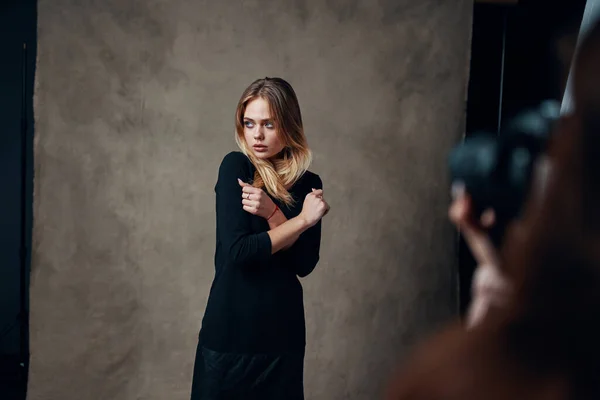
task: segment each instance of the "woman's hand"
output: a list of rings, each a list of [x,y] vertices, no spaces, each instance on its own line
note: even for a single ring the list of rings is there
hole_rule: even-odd
[[[276,209],[276,206],[272,199],[262,190],[242,181],[238,179],[238,183],[242,188],[242,199],[243,209],[251,214],[259,216],[265,219],[267,219],[272,216]]]
[[[328,204],[323,198],[323,189],[313,189],[311,193],[307,194],[304,201],[302,210],[299,217],[302,217],[309,227],[313,226],[325,215],[329,212],[330,208]]]

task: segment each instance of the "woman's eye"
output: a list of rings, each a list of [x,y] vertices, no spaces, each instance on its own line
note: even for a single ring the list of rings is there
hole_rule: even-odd
[[[268,122],[265,124],[265,128],[266,127],[270,129],[274,128],[274,124],[272,122]]]
[[[253,127],[253,123],[249,121],[244,121],[244,125],[248,128],[252,128]]]

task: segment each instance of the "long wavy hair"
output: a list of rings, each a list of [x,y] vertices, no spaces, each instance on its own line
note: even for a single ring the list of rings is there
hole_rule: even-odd
[[[248,157],[255,167],[256,171],[252,185],[258,188],[264,189],[275,198],[289,206],[295,202],[288,189],[299,180],[308,169],[312,160],[312,154],[308,146],[304,132],[302,118],[298,100],[295,92],[291,85],[282,78],[267,78],[255,80],[243,93],[236,108],[236,143],[244,154]],[[262,98],[267,101],[278,134],[284,145],[282,152],[271,160],[260,159],[256,157],[249,147],[244,136],[244,127],[243,120],[247,104],[257,98]]]

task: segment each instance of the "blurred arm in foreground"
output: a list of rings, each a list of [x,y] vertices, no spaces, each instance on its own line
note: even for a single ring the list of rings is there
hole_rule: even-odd
[[[504,306],[490,309],[482,320],[468,331],[458,321],[421,345],[395,377],[386,398],[390,400],[425,399],[429,400],[514,399],[543,400],[589,399],[600,398],[600,241],[600,22],[590,29],[581,46],[575,62],[573,88],[575,107],[571,115],[560,119],[548,150],[547,162],[550,167],[542,189],[531,192],[522,220],[509,228],[500,256],[500,267],[513,286]]]
[[[505,306],[506,300],[510,296],[511,285],[499,267],[500,261],[498,252],[488,233],[488,229],[495,224],[495,214],[493,209],[488,209],[483,212],[479,220],[474,216],[472,200],[461,185],[453,185],[453,202],[449,211],[449,218],[461,232],[477,264],[472,283],[472,301],[469,307],[466,324],[469,329],[480,323],[491,308]]]

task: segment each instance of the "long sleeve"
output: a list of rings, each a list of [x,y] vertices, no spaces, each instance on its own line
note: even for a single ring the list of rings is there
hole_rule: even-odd
[[[218,179],[215,189],[216,193],[217,235],[229,260],[235,264],[261,263],[271,258],[271,241],[267,232],[253,233],[251,227],[251,215],[242,209],[242,189],[238,183],[237,179],[247,179],[248,171],[248,161],[243,153],[233,152],[224,157],[220,167]]]
[[[322,223],[320,220],[316,225],[310,228],[300,235],[298,239],[290,249],[286,253],[287,261],[296,274],[300,277],[305,277],[313,271],[318,263],[320,258],[320,248]],[[313,188],[318,189],[323,189],[322,180],[317,176],[313,184]]]

